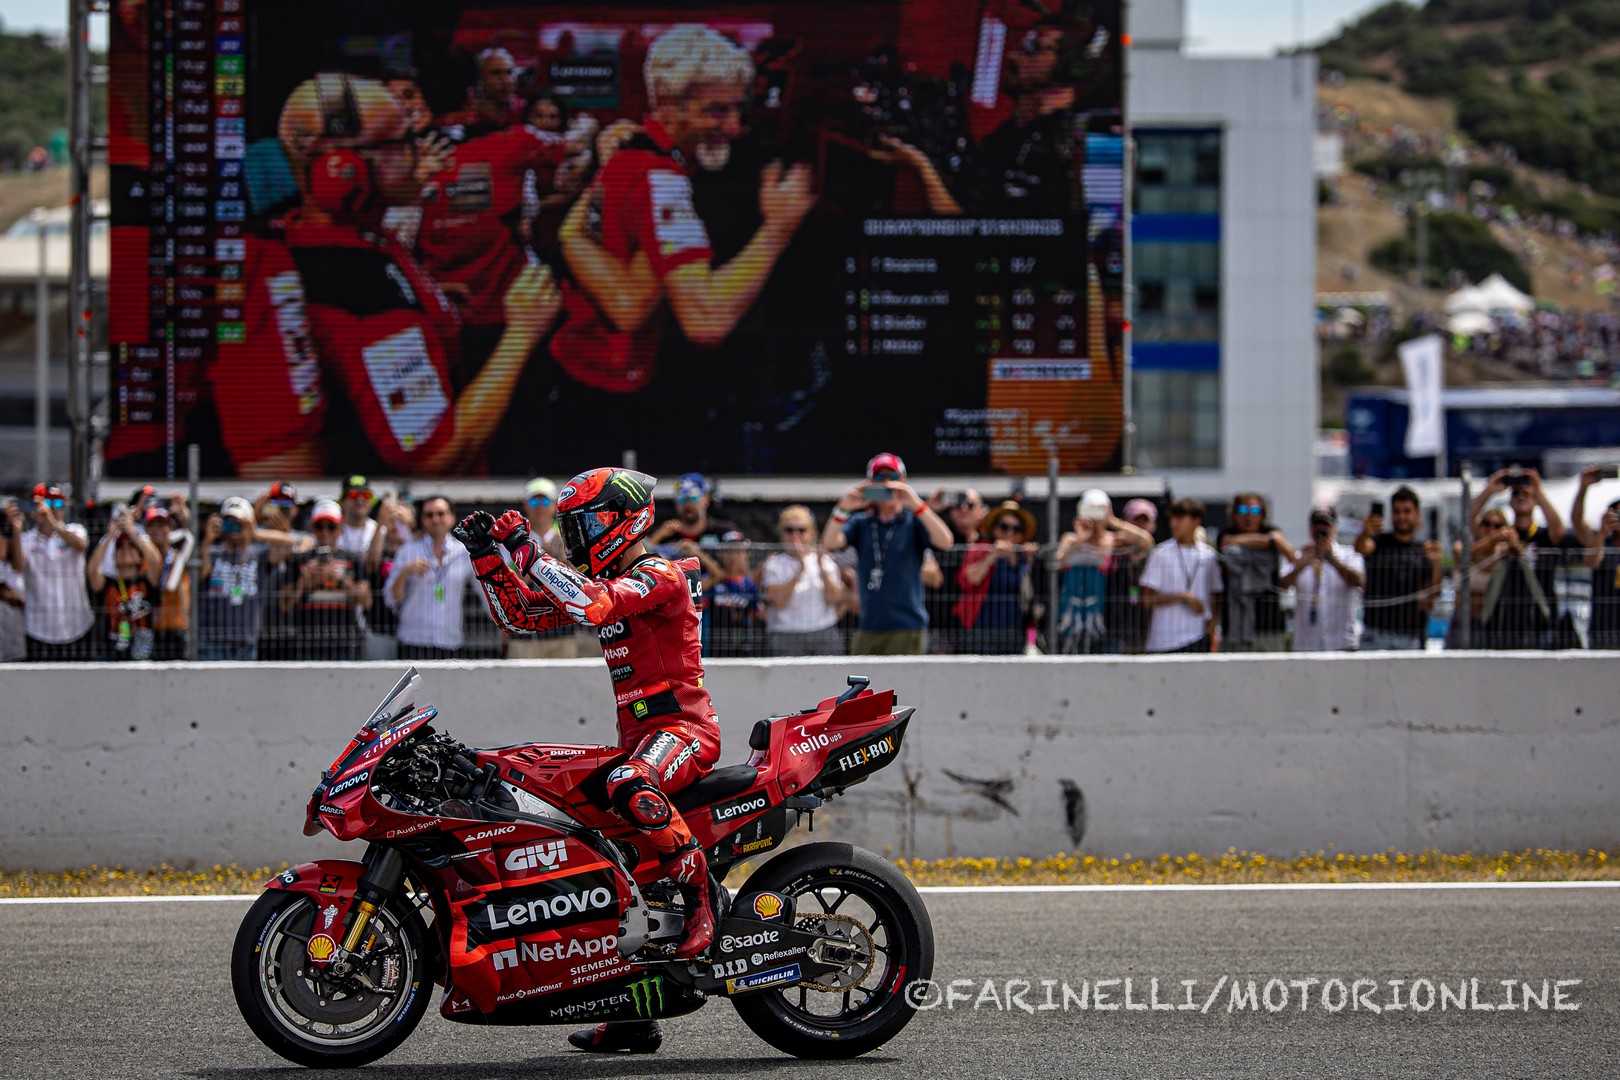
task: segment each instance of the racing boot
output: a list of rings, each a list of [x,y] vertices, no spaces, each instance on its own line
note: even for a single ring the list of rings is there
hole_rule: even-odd
[[[709,877],[704,851],[695,840],[690,840],[662,863],[663,871],[680,886],[685,912],[684,938],[673,954],[676,959],[692,959],[703,953],[714,940],[715,920],[710,896]]]
[[[660,1025],[656,1020],[604,1022],[593,1028],[582,1029],[568,1035],[568,1042],[575,1047],[588,1052],[606,1053],[621,1051],[632,1053],[653,1053],[661,1047],[662,1037]]]

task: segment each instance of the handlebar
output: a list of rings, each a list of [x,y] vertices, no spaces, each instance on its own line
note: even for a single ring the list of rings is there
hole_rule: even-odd
[[[847,683],[849,688],[835,700],[835,704],[842,704],[857,696],[870,685],[870,678],[859,674],[847,676]]]

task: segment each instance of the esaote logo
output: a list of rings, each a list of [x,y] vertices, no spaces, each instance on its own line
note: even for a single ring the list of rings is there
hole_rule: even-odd
[[[511,850],[503,864],[508,871],[522,871],[544,867],[551,868],[567,861],[566,841],[560,839]]]

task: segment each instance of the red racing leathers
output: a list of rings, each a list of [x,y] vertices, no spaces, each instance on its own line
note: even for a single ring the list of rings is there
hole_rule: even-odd
[[[540,589],[530,588],[496,551],[483,554],[473,561],[493,617],[508,633],[542,633],[574,622],[596,628],[615,689],[620,746],[632,756],[608,778],[609,793],[646,785],[671,794],[706,776],[719,756],[720,737],[716,714],[703,683],[699,615],[695,601],[700,573],[697,559],[673,561],[648,553],[617,578],[602,580],[588,578],[547,554],[532,540],[513,557]],[[666,805],[649,821],[629,813],[630,823],[646,828],[661,856],[668,859],[689,846],[692,838],[679,813]],[[657,814],[668,814],[667,827],[660,823]]]

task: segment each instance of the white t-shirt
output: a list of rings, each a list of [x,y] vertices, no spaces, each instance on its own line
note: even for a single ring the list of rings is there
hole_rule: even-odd
[[[767,631],[781,633],[798,633],[818,631],[835,625],[839,617],[837,610],[827,602],[822,573],[837,580],[838,570],[831,557],[823,553],[819,557],[821,566],[818,571],[816,552],[806,552],[802,557],[803,571],[799,576],[788,603],[784,605],[766,605]],[[761,589],[782,584],[794,579],[795,557],[786,552],[776,552],[767,558],[762,568]]]
[[[1139,584],[1161,593],[1192,593],[1204,604],[1205,611],[1200,615],[1184,604],[1178,603],[1154,607],[1145,647],[1145,652],[1168,652],[1190,645],[1203,637],[1213,599],[1223,588],[1217,554],[1211,546],[1199,543],[1184,548],[1172,539],[1156,545],[1149,558]]]
[[[1294,583],[1295,601],[1293,650],[1300,652],[1351,650],[1357,647],[1358,640],[1354,624],[1354,615],[1361,591],[1349,587],[1338,570],[1324,563],[1319,566],[1306,565]],[[1333,550],[1338,561],[1353,570],[1365,572],[1364,558],[1350,546],[1334,543]],[[1314,622],[1310,614],[1313,608],[1317,611]],[[1318,568],[1322,571],[1320,580],[1317,575]]]
[[[28,636],[54,645],[72,643],[88,632],[94,621],[88,597],[86,577],[86,552],[74,551],[57,532],[46,538],[35,528],[24,533],[22,539],[26,563],[25,577],[27,604],[25,611],[25,623]],[[61,531],[71,532],[82,540],[87,540],[87,531],[82,524],[70,523],[61,527]]]
[[[363,557],[368,551],[377,527],[376,520],[367,518],[360,527],[351,527],[345,523],[341,527],[336,548],[355,553]]]

